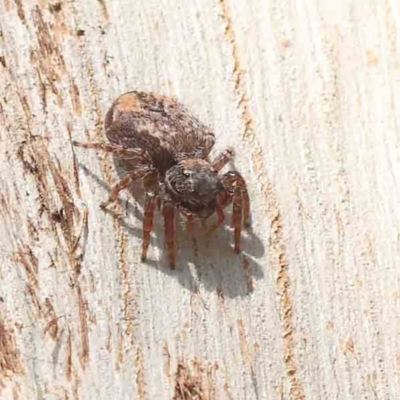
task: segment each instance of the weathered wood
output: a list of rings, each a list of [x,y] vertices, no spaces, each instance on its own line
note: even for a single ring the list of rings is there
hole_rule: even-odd
[[[1,399],[318,399],[400,399],[399,288],[400,151],[399,142],[400,105],[399,6],[397,1],[148,0],[87,0],[83,1],[3,0],[0,5],[0,391]],[[227,227],[208,237],[198,228],[192,240],[181,226],[178,235],[179,250],[177,270],[168,269],[159,215],[149,250],[149,263],[140,263],[143,195],[124,193],[112,212],[104,213],[99,206],[120,174],[109,155],[72,147],[72,140],[104,140],[103,119],[109,105],[120,93],[137,89],[175,95],[217,133],[216,153],[230,144],[236,148],[235,166],[247,179],[252,203],[253,230],[245,236],[242,256],[234,255],[232,231]]]

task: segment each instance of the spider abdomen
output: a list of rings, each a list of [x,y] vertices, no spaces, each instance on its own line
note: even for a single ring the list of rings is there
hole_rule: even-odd
[[[139,148],[145,150],[151,159],[153,165],[162,175],[177,162],[182,159],[193,158],[207,159],[210,152],[215,142],[215,135],[195,117],[189,113],[187,109],[175,99],[165,96],[148,93],[133,91],[124,94],[117,98],[106,115],[105,124],[106,136],[111,143],[130,148]]]

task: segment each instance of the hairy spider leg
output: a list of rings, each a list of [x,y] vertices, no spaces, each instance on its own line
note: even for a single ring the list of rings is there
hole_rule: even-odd
[[[180,206],[178,206],[178,210],[186,219],[186,231],[187,231],[189,235],[193,235],[194,231],[194,227],[196,216],[195,214],[184,207]]]
[[[225,216],[223,210],[227,203],[227,197],[225,193],[219,193],[216,197],[215,211],[217,216],[217,220],[216,223],[207,228],[208,232],[212,232],[219,228],[223,223],[225,219]]]
[[[154,213],[158,203],[158,197],[153,194],[146,193],[146,198],[144,208],[143,228],[142,245],[142,254],[141,258],[142,262],[146,260],[147,256],[148,249],[150,241],[150,234],[152,230],[153,226]]]
[[[232,201],[233,205],[232,220],[232,224],[234,228],[234,248],[236,253],[240,253],[240,243],[242,224],[242,219],[245,226],[250,226],[250,202],[246,184],[242,176],[236,171],[229,171],[224,176],[224,184],[227,189],[233,189]]]
[[[241,189],[237,186],[234,191],[233,199],[232,201],[233,205],[232,220],[232,225],[234,228],[234,249],[236,253],[240,253],[240,244],[242,224],[242,217],[243,199]]]
[[[215,159],[212,164],[214,170],[219,171],[232,159],[234,155],[234,151],[233,148],[229,147],[227,149],[218,155]]]
[[[149,175],[151,175],[154,171],[150,168],[146,166],[140,165],[137,168],[137,170],[125,176],[125,177],[112,187],[111,192],[107,201],[101,204],[101,208],[106,208],[110,204],[116,201],[120,192],[125,189],[129,187],[132,182],[142,179]]]
[[[249,195],[247,190],[246,185],[245,185],[242,191],[243,201],[243,219],[245,227],[249,227],[250,225],[250,202]]]
[[[163,202],[162,211],[164,219],[164,227],[165,241],[171,269],[174,269],[176,265],[175,234],[175,207],[173,203],[169,201]]]
[[[131,183],[136,179],[133,178],[135,178],[132,174],[128,174],[121,180],[112,187],[111,192],[107,200],[101,204],[101,208],[105,208],[110,204],[116,201],[120,192],[125,189],[128,188]]]
[[[194,219],[195,219],[194,215],[190,213],[191,214],[186,214],[186,228],[189,235],[193,235],[194,229]]]
[[[110,204],[117,200],[119,192],[129,187],[132,182],[143,178],[149,175],[153,172],[149,165],[149,161],[144,150],[139,148],[126,148],[126,147],[108,143],[98,143],[90,142],[82,143],[84,142],[73,141],[73,145],[80,147],[99,150],[109,152],[118,155],[127,157],[131,159],[136,159],[143,164],[137,165],[137,170],[125,176],[125,177],[112,187],[109,198],[101,204],[101,208],[105,208]]]
[[[114,144],[106,143],[99,143],[89,142],[85,143],[76,141],[73,141],[73,144],[78,147],[88,148],[93,149],[100,150],[108,152],[122,156],[129,156],[140,159],[144,159],[145,153],[144,149],[134,148],[129,148],[122,146]]]

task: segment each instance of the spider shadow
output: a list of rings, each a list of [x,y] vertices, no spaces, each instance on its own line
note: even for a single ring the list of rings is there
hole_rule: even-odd
[[[177,247],[176,269],[170,269],[168,258],[164,250],[159,259],[152,258],[153,251],[149,252],[149,259],[144,262],[168,275],[175,277],[183,287],[195,293],[199,292],[199,287],[203,286],[207,291],[215,292],[229,298],[242,297],[250,294],[254,289],[254,279],[258,280],[263,278],[264,274],[260,265],[257,261],[257,257],[248,250],[254,250],[254,235],[242,235],[241,245],[243,250],[242,254],[235,254],[232,247],[233,232],[225,226],[214,233],[208,234],[200,229],[194,229],[193,235],[188,235],[185,229],[177,229],[176,241]],[[151,244],[155,249],[164,249],[164,241],[161,224],[157,224],[156,234],[152,239]]]
[[[243,229],[242,233],[241,244],[242,253],[236,255],[232,247],[234,231],[225,224],[215,232],[208,235],[199,222],[194,223],[193,235],[189,235],[185,228],[184,220],[178,216],[176,227],[176,269],[170,269],[167,254],[165,250],[162,218],[160,212],[155,212],[154,227],[151,238],[148,257],[144,264],[149,266],[177,279],[182,286],[197,294],[201,285],[208,291],[216,291],[219,295],[231,298],[247,296],[253,291],[254,279],[258,280],[263,278],[264,274],[260,265],[257,261],[264,253],[264,245],[251,228]],[[105,212],[117,218],[128,234],[140,238],[142,237],[142,230],[144,193],[141,182],[135,182],[127,189],[134,200],[134,206],[131,201],[118,199],[117,201],[125,210],[124,216],[118,215],[110,209],[106,209]],[[86,167],[80,164],[85,173],[109,193],[111,189],[106,183]],[[123,178],[126,173],[119,160],[113,159],[119,179]],[[231,207],[227,207],[225,214],[226,224],[230,222],[230,215],[227,211]],[[206,224],[212,224],[214,216]],[[131,223],[132,217],[139,222]]]

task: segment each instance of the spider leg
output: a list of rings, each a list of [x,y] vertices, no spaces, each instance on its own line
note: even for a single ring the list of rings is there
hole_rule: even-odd
[[[194,228],[195,214],[190,211],[184,207],[180,206],[178,206],[179,211],[186,219],[186,231],[187,231],[189,235],[193,235]]]
[[[239,188],[242,194],[243,200],[243,219],[245,227],[250,226],[250,202],[249,195],[247,190],[247,186],[244,179],[241,174],[236,171],[230,171],[223,175],[223,181],[226,188]]]
[[[100,205],[104,209],[110,204],[116,201],[118,197],[119,192],[129,187],[130,184],[135,181],[143,178],[147,175],[152,174],[153,171],[149,170],[149,167],[141,165],[142,168],[138,167],[137,171],[135,171],[125,176],[125,177],[112,187],[112,189],[108,199]]]
[[[240,242],[242,226],[242,219],[245,226],[250,226],[250,202],[246,184],[242,176],[237,171],[229,171],[223,176],[224,185],[228,191],[234,190],[231,198],[233,204],[232,223],[234,230],[234,248],[236,253],[240,253]]]
[[[146,199],[144,207],[143,229],[142,244],[142,254],[141,258],[142,262],[146,261],[148,249],[150,241],[150,234],[153,227],[153,223],[154,213],[157,206],[158,200],[158,196],[152,193],[146,193]]]
[[[89,142],[85,143],[76,141],[73,141],[74,146],[92,149],[100,150],[118,155],[123,156],[129,156],[134,158],[143,159],[146,152],[142,149],[136,148],[128,148],[119,145],[107,143],[99,143]]]
[[[245,228],[250,226],[250,201],[248,192],[246,187],[245,185],[244,190],[242,190],[243,202],[243,220]]]
[[[234,249],[236,253],[240,253],[240,244],[242,224],[243,201],[242,194],[239,188],[235,188],[235,191],[233,197],[232,204],[233,202],[232,224],[234,228]]]
[[[128,174],[121,180],[112,187],[111,192],[107,200],[101,204],[101,208],[105,208],[110,204],[116,201],[118,197],[119,192],[125,189],[135,180],[133,175],[132,174]]]
[[[212,163],[214,170],[219,171],[232,159],[234,155],[234,151],[233,148],[229,147],[228,148],[217,156]]]
[[[186,215],[186,229],[189,235],[193,236],[194,226],[194,215],[190,214]]]
[[[165,201],[163,204],[162,211],[164,219],[164,227],[165,241],[166,245],[171,269],[174,269],[176,265],[175,234],[175,207],[173,203],[169,201]]]
[[[223,193],[217,195],[216,201],[215,210],[217,216],[217,220],[216,223],[208,227],[207,230],[208,232],[212,232],[214,231],[222,225],[225,219],[225,215],[224,214],[223,209],[226,204],[226,195],[225,197]]]

